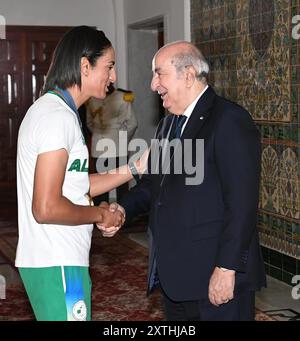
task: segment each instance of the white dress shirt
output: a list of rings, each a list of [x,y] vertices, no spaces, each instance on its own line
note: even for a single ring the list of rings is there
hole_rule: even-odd
[[[187,107],[183,114],[183,115],[187,117],[187,118],[181,130],[181,134],[182,134],[192,113],[197,103],[200,98],[208,88],[208,85],[206,85],[206,86],[193,102]]]

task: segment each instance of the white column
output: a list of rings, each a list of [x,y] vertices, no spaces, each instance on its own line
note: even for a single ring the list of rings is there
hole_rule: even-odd
[[[127,89],[128,84],[127,73],[127,27],[125,23],[124,6],[124,0],[113,0],[113,7],[115,20],[115,42],[116,60],[117,82],[117,86],[121,88]]]
[[[190,1],[192,0],[184,0],[184,40],[189,41],[191,41],[191,17],[190,19],[191,11],[191,6]]]

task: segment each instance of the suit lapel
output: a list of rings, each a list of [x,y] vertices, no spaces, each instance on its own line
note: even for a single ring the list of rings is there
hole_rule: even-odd
[[[151,145],[151,166],[151,170],[156,174],[158,174],[160,167],[164,161],[165,151],[166,148],[169,140],[169,137],[173,121],[174,115],[169,115],[162,119],[159,125],[155,134],[155,138],[151,143],[155,142],[154,143],[154,145]]]
[[[169,132],[171,127],[172,119],[172,115],[168,115],[163,119],[160,127],[158,130],[155,138],[160,140],[163,139],[168,138]]]
[[[200,130],[203,126],[208,116],[209,116],[210,110],[213,104],[214,99],[216,95],[213,89],[209,86],[208,88],[200,98],[195,107],[180,138],[181,142],[185,139],[191,139],[195,138]],[[170,167],[170,163],[171,163],[174,157],[178,144],[175,148],[174,152],[170,159],[168,167]],[[162,177],[160,185],[162,186],[164,182],[165,178],[167,174],[162,174]],[[172,125],[172,119],[167,125],[169,129],[169,133]],[[166,138],[166,134],[165,136],[164,138]],[[168,169],[170,168],[165,168]]]
[[[216,95],[214,91],[211,87],[208,87],[208,88],[198,101],[193,111],[183,132],[181,138],[182,140],[185,139],[189,138],[190,139],[195,137],[200,130],[204,124],[208,116],[209,116],[210,110],[213,104],[214,99]]]

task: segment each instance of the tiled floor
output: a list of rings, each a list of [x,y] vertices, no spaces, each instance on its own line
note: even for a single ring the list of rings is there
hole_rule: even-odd
[[[259,309],[263,311],[268,312],[269,315],[273,315],[277,320],[287,321],[288,320],[296,320],[300,321],[300,296],[297,300],[292,297],[292,291],[293,287],[283,282],[268,276],[267,279],[267,283],[268,287],[263,289],[256,294],[256,305]]]
[[[261,310],[269,313],[267,314],[272,315],[278,320],[284,321],[291,320],[300,320],[300,299],[293,299],[292,294],[292,286],[290,286],[269,276],[267,278],[268,287],[263,289],[256,294],[256,307]],[[146,247],[148,247],[147,234],[144,232],[137,233],[129,233],[128,236],[129,238]],[[300,277],[298,282],[300,285]],[[300,289],[299,291],[299,297],[300,295]]]

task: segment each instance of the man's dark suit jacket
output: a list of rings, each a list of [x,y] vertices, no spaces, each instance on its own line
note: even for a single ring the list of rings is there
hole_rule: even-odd
[[[172,167],[170,174],[144,175],[137,185],[119,202],[125,209],[128,220],[138,213],[150,211],[149,220],[150,251],[149,262],[149,280],[157,268],[160,284],[171,300],[180,301],[196,300],[208,297],[209,280],[215,266],[236,270],[235,294],[247,290],[256,290],[265,285],[264,263],[261,254],[256,223],[259,192],[260,166],[261,161],[260,146],[260,136],[250,115],[246,110],[236,104],[216,95],[212,88],[208,87],[197,103],[180,139],[193,139],[192,157],[195,162],[195,139],[204,139],[204,181],[198,185],[186,185],[186,179],[192,175],[184,174],[172,174]],[[159,124],[156,138],[161,139],[166,137],[175,115],[168,115]]]

